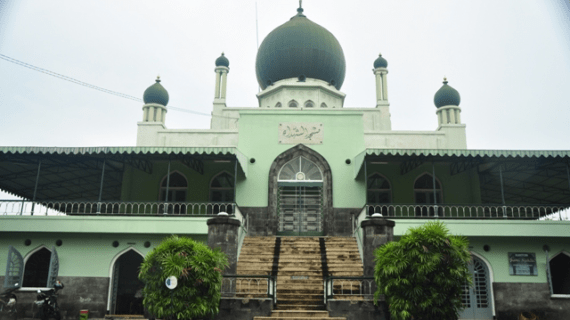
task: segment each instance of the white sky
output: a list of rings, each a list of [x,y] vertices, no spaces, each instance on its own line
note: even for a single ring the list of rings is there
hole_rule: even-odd
[[[342,91],[347,94],[345,107],[375,107],[374,78],[371,66],[380,51],[389,62],[388,88],[393,130],[435,130],[437,126],[433,97],[445,75],[461,95],[462,120],[467,126],[468,148],[476,149],[570,149],[570,5],[562,0],[410,1],[406,0],[358,1],[306,0],[302,3],[307,17],[331,31],[341,43],[346,57],[347,71]],[[0,54],[98,86],[140,98],[159,73],[170,96],[170,106],[211,114],[214,88],[214,62],[223,50],[230,61],[227,102],[229,106],[257,106],[257,84],[255,74],[256,39],[256,1],[246,1],[57,1],[0,1]],[[142,119],[142,104],[80,86],[0,59],[0,146],[135,146],[137,122]],[[258,0],[259,44],[270,31],[294,16],[298,3],[294,0]],[[209,128],[210,117],[170,110],[166,122],[167,128]]]

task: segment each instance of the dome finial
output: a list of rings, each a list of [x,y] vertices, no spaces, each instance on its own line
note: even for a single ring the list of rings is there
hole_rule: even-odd
[[[443,84],[447,84],[448,82],[446,77],[444,75],[444,79]]]
[[[302,0],[299,0],[299,8],[297,9],[298,15],[302,15],[303,10],[304,11],[302,7]]]
[[[157,75],[157,79],[154,81],[158,82],[156,83],[161,82],[160,77],[160,75]]]

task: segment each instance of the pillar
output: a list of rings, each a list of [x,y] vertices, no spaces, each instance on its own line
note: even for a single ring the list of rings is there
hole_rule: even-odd
[[[379,247],[393,240],[393,229],[395,225],[394,221],[386,219],[382,217],[371,217],[361,222],[361,227],[364,233],[362,247],[363,253],[364,277],[374,276],[374,268],[375,264],[374,259],[374,251]]]
[[[239,220],[225,216],[221,216],[217,216],[207,220],[208,230],[208,237],[207,244],[212,249],[219,248],[226,254],[229,264],[228,268],[224,269],[224,274],[236,274],[237,270],[238,244],[239,228],[242,224]]]

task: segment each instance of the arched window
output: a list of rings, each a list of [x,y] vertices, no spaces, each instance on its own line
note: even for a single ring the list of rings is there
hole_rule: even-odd
[[[176,171],[170,173],[170,180],[165,176],[162,180],[161,185],[160,200],[163,201],[167,200],[170,202],[186,202],[186,194],[188,185],[186,178],[182,174]],[[166,198],[167,180],[169,184],[168,191],[168,200]]]
[[[281,108],[282,106],[280,102],[278,102],[275,106],[275,108]]]
[[[298,107],[298,103],[294,100],[292,100],[293,101],[290,101],[288,106],[290,107],[288,108],[296,108]]]
[[[377,213],[381,213],[385,216],[388,212],[388,208],[385,204],[391,203],[391,187],[389,181],[384,177],[378,173],[374,173],[368,177],[367,182],[367,203],[369,206],[369,214]]]
[[[422,204],[426,205],[431,204],[442,204],[442,191],[440,182],[435,178],[435,195],[434,190],[433,177],[431,174],[425,173],[417,178],[414,184],[414,199],[416,204]],[[427,216],[435,216],[434,206],[422,206],[417,208],[416,209],[416,215]],[[442,213],[441,207],[439,208],[437,213]]]
[[[281,169],[278,175],[278,181],[323,181],[322,173],[319,167],[315,164],[307,159],[303,157],[298,157],[286,163]]]
[[[211,181],[210,186],[210,194],[209,198],[210,202],[218,202],[230,203],[234,202],[234,177],[226,172],[222,172],[214,177]],[[213,213],[226,212],[232,214],[232,205],[214,205],[213,209]]]
[[[327,108],[327,106],[324,102],[322,103],[321,103],[320,107],[323,108]]]
[[[23,287],[30,287],[43,288],[47,287],[47,283],[48,279],[50,262],[51,256],[51,251],[44,247],[34,252],[27,260],[25,264],[23,283]]]
[[[570,295],[570,256],[564,252],[557,255],[550,260],[551,281],[553,288],[553,294],[559,294]]]
[[[310,100],[309,100],[305,102],[305,108],[312,108],[314,107],[314,103]]]
[[[166,201],[169,203],[178,203],[180,204],[167,204],[168,210],[165,210],[169,213],[184,213],[186,206],[179,203],[183,203],[186,202],[187,189],[188,185],[186,178],[182,174],[177,171],[170,172],[170,177],[168,180],[166,176],[162,179],[160,190],[160,201]],[[166,197],[167,187],[167,180],[169,185],[168,188],[168,198]],[[164,213],[164,207],[160,210]]]

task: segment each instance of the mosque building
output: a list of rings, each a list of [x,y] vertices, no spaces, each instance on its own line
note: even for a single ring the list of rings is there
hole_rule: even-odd
[[[341,44],[328,30],[308,18],[301,6],[292,18],[269,33],[258,49],[255,69],[259,87],[257,107],[228,107],[226,92],[231,82],[229,52],[215,59],[214,95],[210,129],[167,129],[169,93],[166,79],[157,78],[143,93],[142,121],[138,122],[136,147],[0,147],[0,189],[24,200],[0,200],[0,282],[6,287],[19,286],[20,317],[30,316],[33,311],[24,309],[34,299],[37,288],[49,287],[56,277],[66,284],[59,297],[65,319],[77,318],[80,309],[89,309],[92,316],[100,319],[106,314],[143,314],[135,293],[142,285],[136,278],[138,267],[145,255],[165,237],[174,233],[209,243],[210,220],[225,213],[238,222],[235,232],[223,235],[235,252],[233,273],[238,272],[252,238],[261,237],[271,257],[290,241],[314,241],[329,273],[318,277],[321,291],[314,308],[328,311],[328,316],[369,319],[362,312],[339,308],[344,293],[327,291],[327,275],[370,277],[372,261],[367,254],[372,240],[389,234],[370,234],[365,226],[374,219],[394,221],[393,240],[397,240],[409,229],[433,220],[443,221],[452,233],[466,236],[470,243],[474,287],[465,287],[463,319],[513,319],[523,312],[532,312],[542,319],[568,319],[570,315],[570,222],[563,220],[570,206],[570,151],[496,150],[467,150],[466,126],[461,116],[460,95],[445,77],[433,100],[438,126],[434,131],[399,131],[391,129],[387,56],[369,57],[373,69],[369,81],[375,81],[376,104],[366,108],[344,108],[345,94],[341,89],[345,79],[346,63]],[[357,273],[336,272],[332,244],[339,239],[351,240]],[[276,281],[269,311],[296,305],[280,292]],[[365,294],[355,299],[367,302],[371,313],[376,312]],[[300,271],[290,279],[315,279]]]

